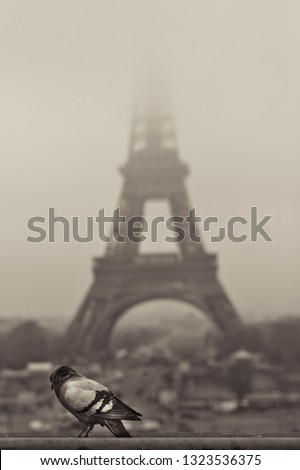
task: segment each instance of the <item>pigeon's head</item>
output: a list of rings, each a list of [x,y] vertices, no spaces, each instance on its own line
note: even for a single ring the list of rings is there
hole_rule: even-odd
[[[54,370],[51,374],[49,378],[51,383],[51,388],[52,390],[56,387],[60,385],[66,380],[73,376],[78,375],[76,371],[68,366],[67,365],[63,365]]]

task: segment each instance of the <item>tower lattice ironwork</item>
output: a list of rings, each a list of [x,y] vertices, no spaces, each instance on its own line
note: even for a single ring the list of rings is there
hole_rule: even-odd
[[[160,298],[178,299],[195,305],[214,322],[230,341],[239,336],[243,325],[217,277],[216,255],[207,253],[202,243],[192,242],[189,236],[178,243],[179,254],[139,254],[139,243],[134,243],[128,239],[126,224],[121,224],[121,235],[125,237],[125,242],[112,241],[107,247],[105,255],[101,258],[96,258],[94,265],[94,280],[67,333],[67,340],[73,354],[87,356],[100,353],[107,349],[110,334],[119,317],[130,307],[143,301]],[[146,200],[169,200],[172,215],[186,217],[191,207],[184,182],[189,169],[179,158],[170,106],[163,92],[148,94],[146,100],[139,98],[135,106],[127,162],[120,170],[125,179],[119,202],[120,215],[125,216],[127,221],[132,217],[142,215]]]

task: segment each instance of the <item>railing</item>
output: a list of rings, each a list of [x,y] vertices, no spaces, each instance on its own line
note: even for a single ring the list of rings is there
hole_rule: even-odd
[[[202,435],[184,434],[176,434],[137,435],[131,439],[122,439],[102,437],[83,438],[59,437],[0,437],[0,449],[53,450],[101,450],[105,449],[109,450],[118,449],[124,450],[128,449],[135,450],[160,449],[171,450],[221,450],[225,449],[238,450],[286,449],[300,449],[300,433],[290,435],[278,434],[271,435],[263,434],[239,435],[217,434],[208,434]]]

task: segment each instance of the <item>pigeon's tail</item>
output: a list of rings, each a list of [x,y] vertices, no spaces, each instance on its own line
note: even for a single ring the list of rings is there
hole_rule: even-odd
[[[131,435],[126,429],[123,424],[120,420],[113,420],[105,419],[104,421],[107,428],[117,437],[132,437]]]

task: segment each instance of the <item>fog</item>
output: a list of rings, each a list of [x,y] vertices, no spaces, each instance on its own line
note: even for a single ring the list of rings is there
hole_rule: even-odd
[[[296,1],[262,0],[242,1],[162,0],[105,0],[16,1],[2,2],[0,14],[0,63],[1,103],[0,120],[1,174],[1,280],[0,316],[47,317],[72,318],[92,279],[92,257],[104,254],[105,244],[97,239],[90,243],[64,243],[61,236],[55,243],[28,243],[27,220],[34,216],[47,217],[48,207],[55,207],[57,213],[68,218],[78,215],[84,233],[85,217],[94,216],[104,206],[109,214],[117,205],[122,183],[118,168],[126,161],[136,79],[152,57],[160,57],[169,80],[180,157],[191,168],[186,183],[192,204],[202,216],[219,216],[223,223],[235,214],[249,218],[250,206],[258,206],[260,215],[274,215],[267,227],[273,242],[264,241],[235,243],[228,240],[213,244],[204,233],[206,250],[218,253],[219,277],[238,311],[245,318],[275,316],[285,313],[300,314],[298,286],[300,260],[298,242],[299,224],[299,162],[300,34],[299,30],[300,4]]]

